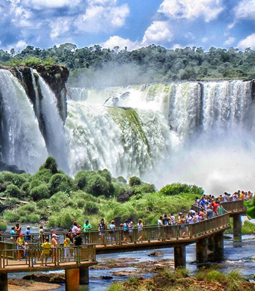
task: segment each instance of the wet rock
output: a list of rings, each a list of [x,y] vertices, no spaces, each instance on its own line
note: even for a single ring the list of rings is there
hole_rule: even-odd
[[[63,272],[63,274],[57,273],[59,274],[53,273],[49,273],[51,274],[30,274],[23,277],[22,279],[26,280],[30,280],[38,282],[53,283],[64,283],[65,281],[65,276]]]
[[[148,256],[159,257],[163,256],[163,255],[162,251],[158,250],[154,251],[149,254],[148,255]]]
[[[110,280],[114,278],[111,276],[100,276],[99,279],[108,280]]]
[[[111,273],[115,276],[133,276],[137,274],[137,272],[135,271],[119,271]]]
[[[130,189],[122,193],[117,196],[117,201],[122,203],[128,201],[133,194],[134,194],[134,190],[132,189]]]

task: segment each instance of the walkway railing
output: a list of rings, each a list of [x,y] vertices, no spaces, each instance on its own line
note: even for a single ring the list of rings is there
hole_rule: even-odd
[[[79,264],[87,262],[92,262],[96,260],[96,251],[94,245],[88,245],[77,247],[63,248],[65,247],[59,247],[55,249],[48,249],[45,255],[43,248],[31,245],[29,250],[8,249],[0,250],[0,269],[4,269],[10,267],[27,267],[32,268],[37,266],[48,265],[52,267],[57,266],[72,264]],[[20,260],[17,259],[21,256]]]
[[[231,201],[223,202],[222,203],[223,208],[229,212],[233,212],[231,213],[246,211],[246,208],[243,203],[243,200],[239,200],[235,201]]]

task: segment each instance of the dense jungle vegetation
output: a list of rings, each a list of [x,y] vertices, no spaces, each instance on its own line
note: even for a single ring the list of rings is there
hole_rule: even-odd
[[[32,175],[26,173],[18,174],[7,172],[0,172],[0,196],[7,199],[0,202],[0,211],[1,215],[0,228],[4,230],[6,223],[11,224],[17,222],[35,224],[44,223],[51,227],[56,227],[69,228],[74,220],[77,220],[79,224],[83,224],[85,219],[89,219],[95,229],[102,217],[108,222],[115,217],[122,221],[128,218],[132,218],[136,221],[141,217],[146,225],[157,224],[157,219],[161,216],[163,212],[170,213],[170,212],[187,211],[195,200],[195,197],[203,195],[203,189],[199,187],[182,184],[175,184],[167,185],[157,192],[152,184],[144,183],[137,177],[131,177],[128,182],[123,177],[113,178],[108,170],[94,171],[79,171],[73,179],[60,170],[58,170],[55,158],[49,157],[46,161],[40,168],[38,172]]]
[[[171,49],[167,49],[161,46],[152,45],[138,49],[133,51],[121,50],[117,46],[112,50],[103,48],[97,44],[92,47],[77,48],[76,45],[69,43],[47,49],[42,49],[29,46],[17,54],[13,48],[9,53],[0,49],[0,64],[12,66],[24,65],[31,66],[41,64],[47,66],[55,64],[66,66],[70,71],[69,85],[76,86],[102,86],[125,85],[158,82],[165,82],[181,80],[203,80],[226,79],[250,79],[255,78],[255,51],[248,48],[244,51],[234,48],[225,49],[211,47],[209,51],[205,51],[200,47],[191,47]]]

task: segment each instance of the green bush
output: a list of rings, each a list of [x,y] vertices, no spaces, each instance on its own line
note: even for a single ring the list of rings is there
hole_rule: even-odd
[[[77,208],[84,208],[84,207],[86,203],[86,201],[82,199],[78,199],[76,202]]]
[[[56,206],[65,207],[69,205],[71,201],[71,200],[66,193],[64,193],[60,191],[61,192],[58,192],[51,197],[48,201],[48,203],[52,206]]]
[[[132,187],[134,191],[134,194],[152,193],[156,192],[155,191],[155,186],[152,184],[143,183],[140,185],[134,186]]]
[[[120,176],[119,177],[118,176],[116,180],[120,183],[127,184],[127,181],[124,177]]]
[[[22,191],[25,197],[29,195],[30,191],[30,183],[29,182],[25,182],[21,187],[21,191]]]
[[[7,197],[14,197],[20,199],[22,198],[22,191],[16,186],[12,184],[8,185],[5,191],[6,192],[4,192]]]
[[[4,231],[2,232],[6,231],[7,227],[7,223],[2,221],[0,221],[0,231]]]
[[[60,223],[60,226],[63,228],[69,229],[72,225],[75,218],[74,215],[70,214],[70,212],[67,212],[61,215]]]
[[[12,211],[8,210],[5,210],[3,214],[4,219],[9,222],[15,222],[19,220],[20,216],[16,213]]]
[[[23,223],[39,223],[40,219],[40,215],[32,213],[33,214],[29,214],[25,216],[21,216],[20,218],[20,222]]]
[[[47,227],[54,227],[59,226],[59,218],[55,216],[50,216],[49,221],[48,219]]]
[[[53,175],[53,174],[50,169],[43,168],[41,169],[35,174],[30,178],[30,181],[34,180],[38,180],[46,183],[49,183],[50,180]]]
[[[40,208],[47,208],[48,204],[48,201],[45,199],[43,199],[37,202],[37,207]]]
[[[174,184],[167,185],[158,191],[161,193],[165,195],[177,195],[183,193],[185,193],[196,194],[200,196],[203,195],[203,189],[194,185],[190,185],[178,183],[172,183]]]
[[[54,174],[58,173],[57,167],[58,167],[57,163],[55,159],[53,157],[49,156],[46,160],[44,164],[39,168],[39,170],[48,169],[50,170],[52,174]]]
[[[0,180],[3,184],[4,183],[8,184],[9,183],[7,182],[12,183],[13,177],[15,174],[11,172],[4,171],[0,173]]]
[[[100,175],[95,173],[91,174],[89,174],[87,178],[87,185],[86,185],[84,190],[88,193],[93,194],[91,195],[97,196],[104,195],[105,197],[109,197],[114,191],[112,184],[106,181],[106,179]]]
[[[75,184],[79,190],[80,189],[83,190],[86,185],[87,181],[87,176],[86,172],[82,171],[81,171],[77,173],[75,177]]]
[[[111,183],[112,178],[111,175],[110,171],[109,171],[106,169],[102,170],[100,170],[99,169],[98,174],[105,178],[107,182]]]
[[[43,182],[38,179],[31,179],[30,182],[30,187],[29,191],[30,191],[34,188],[40,186],[42,183]]]
[[[46,184],[40,184],[39,186],[35,187],[30,191],[30,195],[33,199],[34,201],[38,201],[42,199],[49,198],[50,195],[48,187]]]
[[[132,178],[131,176],[129,180],[129,184],[132,188],[132,186],[141,185],[141,181],[138,177],[134,176]]]
[[[51,177],[50,182],[50,192],[52,195],[60,191],[63,192],[68,193],[72,192],[73,189],[74,191],[74,183],[72,179],[68,176],[64,174],[55,174]]]
[[[12,178],[12,182],[15,186],[20,187],[26,182],[27,182],[27,178],[26,178],[21,174],[14,174]]]
[[[89,214],[89,215],[93,214],[97,214],[99,211],[99,209],[96,203],[88,201],[85,206],[84,213],[85,215]]]
[[[27,212],[28,213],[30,213],[35,212],[36,208],[36,204],[34,202],[30,202],[30,203],[20,206],[18,211],[19,213],[19,210],[23,210]]]

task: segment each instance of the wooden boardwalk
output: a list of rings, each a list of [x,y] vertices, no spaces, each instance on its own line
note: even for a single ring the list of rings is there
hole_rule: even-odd
[[[88,283],[88,268],[93,265],[97,264],[96,258],[96,254],[130,251],[145,249],[167,248],[174,247],[175,267],[186,266],[186,245],[196,242],[197,248],[197,262],[205,262],[207,258],[208,239],[212,239],[214,245],[213,249],[216,256],[222,258],[223,250],[223,232],[230,227],[230,216],[233,216],[234,226],[234,234],[241,232],[241,215],[245,213],[245,209],[242,201],[224,202],[223,206],[226,210],[223,215],[218,216],[195,223],[191,224],[174,225],[161,227],[155,226],[143,227],[143,240],[139,243],[138,238],[141,233],[134,229],[129,242],[123,243],[124,234],[122,228],[113,232],[107,229],[102,237],[98,231],[92,231],[82,234],[83,240],[86,244],[79,247],[70,247],[70,256],[66,257],[65,249],[61,246],[56,249],[52,249],[52,254],[48,257],[47,265],[42,263],[40,258],[42,251],[39,240],[39,234],[31,235],[30,251],[18,262],[17,257],[18,251],[16,247],[16,243],[10,241],[10,236],[1,235],[0,248],[0,291],[8,291],[8,273],[42,271],[65,270],[66,274],[66,291],[78,291],[79,287],[79,283]],[[64,233],[59,233],[60,238],[63,242]],[[44,235],[51,239],[51,233]]]

